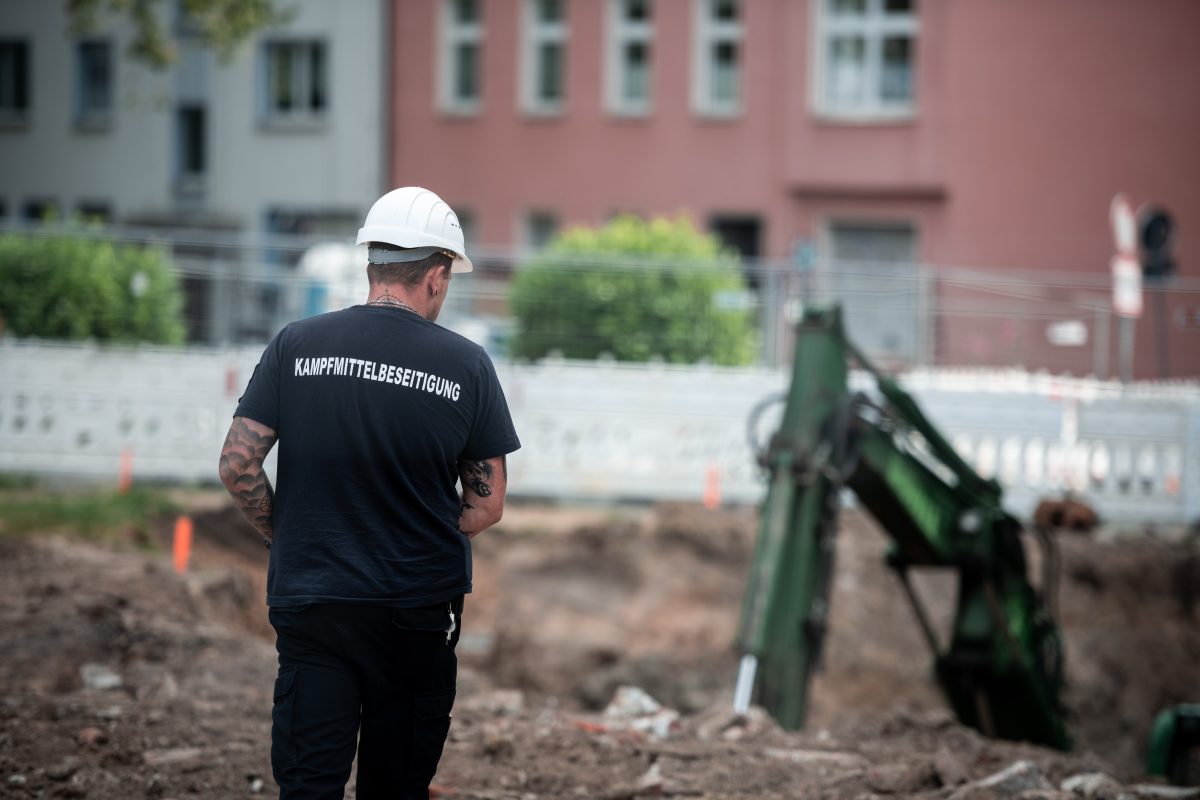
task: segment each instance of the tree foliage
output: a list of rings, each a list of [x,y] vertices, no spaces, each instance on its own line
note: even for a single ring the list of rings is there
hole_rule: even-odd
[[[183,342],[182,293],[165,252],[157,248],[123,245],[81,235],[47,237],[18,234],[0,235],[0,330],[17,336],[77,340],[91,338],[106,341],[175,344]]]
[[[133,36],[128,49],[128,56],[155,69],[162,69],[174,62],[178,53],[176,25],[164,20],[163,0],[67,0],[67,9],[72,36],[81,36],[95,31],[112,18],[129,20],[133,28]],[[204,45],[213,49],[222,60],[228,60],[240,44],[264,28],[284,23],[292,17],[292,11],[278,8],[278,0],[182,0],[182,8],[188,31]],[[165,13],[172,13],[168,3]]]
[[[569,358],[590,359],[607,353],[621,361],[647,361],[658,357],[672,363],[693,363],[704,360],[723,365],[749,364],[755,356],[756,340],[753,313],[728,302],[746,290],[736,254],[723,250],[715,237],[699,232],[687,218],[643,220],[632,216],[620,216],[597,230],[580,227],[567,230],[515,274],[510,298],[517,325],[513,346],[514,356],[537,359],[556,351]]]

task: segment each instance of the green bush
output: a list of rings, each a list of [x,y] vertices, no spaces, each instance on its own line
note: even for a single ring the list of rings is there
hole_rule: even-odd
[[[564,232],[515,274],[509,302],[517,323],[513,344],[514,357],[536,359],[557,351],[567,358],[590,359],[606,353],[621,361],[646,361],[659,357],[670,363],[694,363],[705,359],[724,366],[752,363],[757,348],[753,312],[724,301],[746,291],[736,254],[723,250],[715,237],[699,232],[687,218],[646,220],[622,215],[600,229],[573,228]]]
[[[11,234],[0,235],[0,331],[22,337],[125,342],[182,343],[185,331],[182,315],[183,297],[167,256],[161,249],[120,244],[79,234],[52,237]]]

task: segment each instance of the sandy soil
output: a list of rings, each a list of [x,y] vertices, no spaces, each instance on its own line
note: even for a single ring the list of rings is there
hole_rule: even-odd
[[[1060,611],[1066,639],[1073,754],[985,739],[951,720],[929,676],[929,658],[897,584],[881,563],[886,538],[854,511],[843,514],[825,669],[813,684],[810,725],[804,733],[785,733],[760,714],[738,722],[727,710],[737,658],[731,648],[756,522],[753,508],[708,512],[693,506],[570,509],[516,506],[498,528],[475,541],[476,590],[468,602],[460,651],[460,700],[436,787],[440,795],[471,798],[690,796],[731,797],[1017,796],[970,784],[1023,759],[1047,788],[1075,774],[1102,771],[1125,783],[1139,781],[1149,725],[1158,708],[1200,696],[1200,559],[1197,546],[1142,537],[1115,541],[1063,536]],[[231,510],[222,506],[196,512],[196,547],[190,571],[181,577],[170,569],[165,521],[155,550],[88,544],[62,537],[0,538],[0,797],[219,798],[273,794],[267,749],[274,654],[262,600],[266,553]],[[637,720],[603,713],[619,686],[636,685],[682,715],[665,739],[636,729]],[[944,607],[953,589],[946,580],[928,576],[919,585],[929,602]]]

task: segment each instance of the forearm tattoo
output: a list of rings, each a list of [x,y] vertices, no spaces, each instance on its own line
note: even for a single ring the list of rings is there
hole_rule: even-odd
[[[231,426],[220,459],[220,473],[222,480],[238,508],[256,528],[268,543],[273,537],[271,514],[273,508],[274,492],[262,467],[263,462],[277,438],[274,431],[260,424],[237,416]]]
[[[492,494],[493,466],[487,461],[479,461],[465,460],[462,464],[461,471],[464,488],[469,488],[480,497],[487,497]]]

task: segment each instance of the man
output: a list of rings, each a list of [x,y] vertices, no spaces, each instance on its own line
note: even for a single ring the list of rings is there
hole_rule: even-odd
[[[280,659],[274,694],[271,765],[283,799],[342,798],[357,746],[359,799],[427,797],[450,723],[463,595],[471,591],[471,538],[501,519],[506,489],[506,455],[520,447],[493,365],[481,347],[435,324],[453,273],[471,270],[457,216],[434,192],[408,186],[386,194],[374,204],[357,239],[368,246],[369,297],[366,304],[289,324],[267,346],[235,413],[220,460],[221,480],[270,547],[267,598]],[[263,461],[277,439],[280,447],[275,491],[262,470]]]

